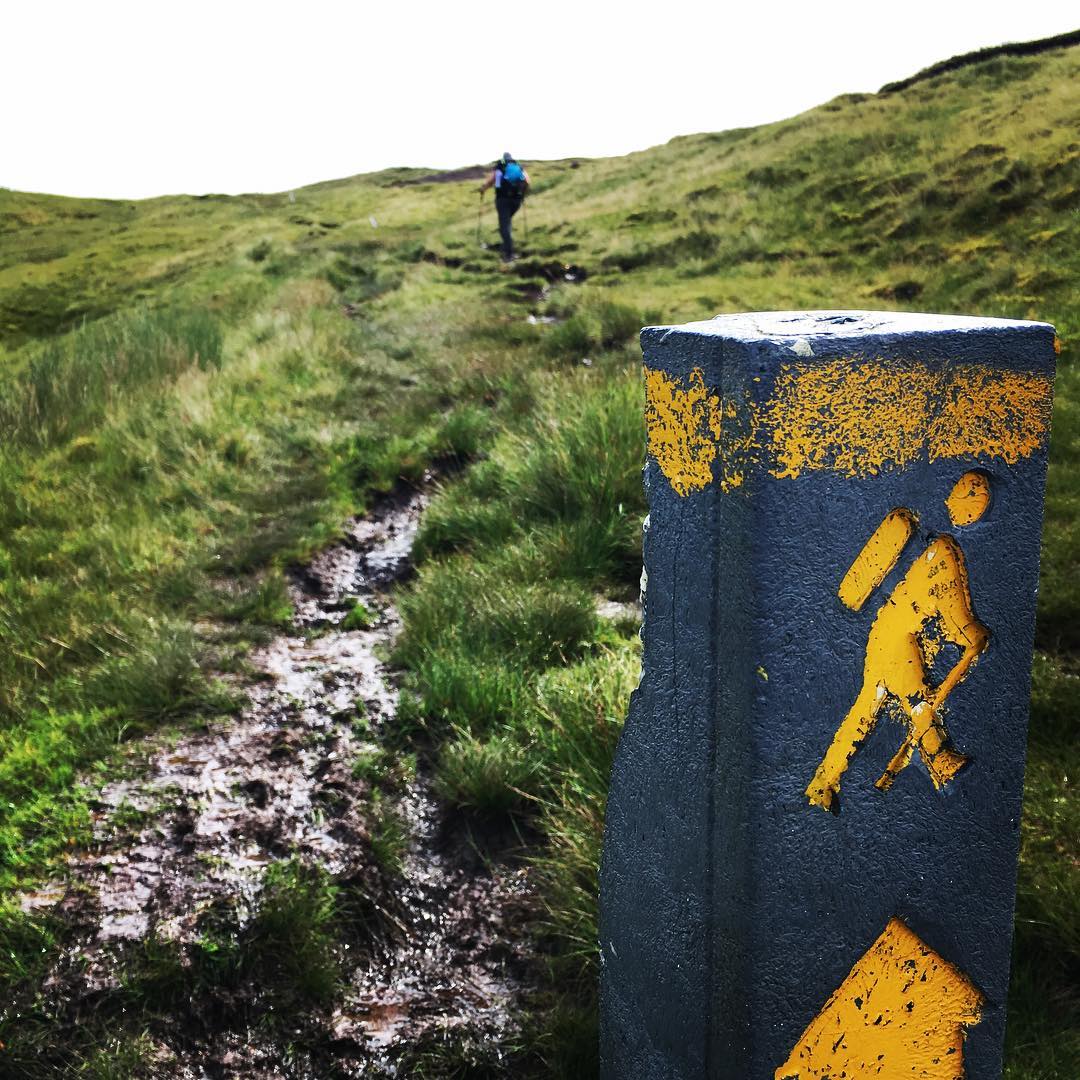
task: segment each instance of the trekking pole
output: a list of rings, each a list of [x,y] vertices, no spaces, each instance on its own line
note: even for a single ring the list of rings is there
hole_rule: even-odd
[[[478,246],[481,246],[481,226],[482,214],[483,192],[482,189],[479,193],[478,213],[477,217],[476,238],[476,242]]]
[[[528,232],[526,206],[526,196],[523,192],[522,199],[523,230],[523,244],[528,243]]]

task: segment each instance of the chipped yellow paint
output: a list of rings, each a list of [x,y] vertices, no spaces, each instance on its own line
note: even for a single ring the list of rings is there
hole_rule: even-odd
[[[684,496],[706,487],[713,479],[712,465],[716,457],[721,433],[719,398],[706,390],[702,370],[693,368],[686,380],[676,379],[659,370],[646,369],[645,374],[648,449],[677,493]]]
[[[916,530],[917,520],[912,511],[899,507],[888,514],[866,543],[841,582],[838,592],[841,602],[854,611],[858,611],[895,565]]]
[[[888,464],[907,466],[922,454],[928,418],[923,395],[913,395],[909,368],[838,360],[814,365],[786,365],[780,370],[768,410],[771,441],[772,474],[779,478],[795,478],[807,471],[829,470],[850,477],[875,474]]]
[[[927,440],[930,461],[967,456],[1002,460],[1011,465],[1030,455],[1044,444],[1049,431],[1052,396],[1051,382],[1047,377],[1032,373],[1005,372],[981,367],[961,367],[947,376],[938,376],[941,408],[930,426]],[[927,404],[934,390],[929,388]]]
[[[961,971],[930,948],[899,919],[893,918],[802,1034],[787,1060],[775,1072],[773,1080],[868,1080],[873,1077],[882,1080],[960,1080],[965,1076],[963,1054],[966,1028],[979,1023],[984,997]]]
[[[960,478],[945,501],[950,519],[954,525],[961,526],[971,524],[982,517],[989,505],[991,494],[989,478],[983,473],[976,471],[969,471]]]
[[[959,543],[950,535],[933,538],[880,608],[869,630],[861,689],[840,726],[805,792],[810,804],[834,811],[842,777],[861,744],[875,727],[880,714],[888,705],[899,711],[907,724],[907,736],[874,786],[885,792],[918,751],[936,788],[942,788],[969,760],[951,747],[941,714],[946,699],[968,672],[989,643],[989,633],[974,615],[965,561]],[[884,525],[899,511],[893,511],[860,552],[843,582],[847,582],[861,559],[874,566],[873,575],[884,565],[872,562],[883,549],[877,541]],[[951,643],[961,652],[956,662],[937,683],[932,674],[944,643]],[[895,559],[877,581],[883,580]]]
[[[681,378],[645,368],[649,451],[680,496],[704,489],[716,477],[724,490],[739,486],[752,470],[762,470],[779,480],[821,470],[856,479],[910,466],[916,462],[968,458],[1014,464],[1045,446],[1050,422],[1051,382],[1045,375],[965,365],[939,370],[920,364],[846,358],[820,362],[811,361],[783,365],[767,400],[757,403],[747,394],[722,400],[706,386],[700,368]]]
[[[727,491],[740,486],[745,480],[747,472],[755,460],[757,441],[758,413],[747,394],[741,403],[729,397],[722,402],[721,475],[720,481],[722,490]]]
[[[1051,385],[1046,376],[970,366],[941,371],[914,364],[902,366],[842,359],[816,365],[789,365],[780,371],[766,421],[771,434],[770,471],[777,478],[793,478],[810,471],[826,469],[850,477],[874,475],[888,468],[903,468],[923,459],[935,460],[967,456],[1015,463],[1045,444],[1050,419]]]
[[[1053,343],[1055,354],[1060,356],[1062,351],[1063,346],[1061,339],[1058,335],[1055,335]]]

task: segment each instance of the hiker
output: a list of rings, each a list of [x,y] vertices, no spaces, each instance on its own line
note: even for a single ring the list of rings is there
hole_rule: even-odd
[[[511,230],[511,219],[523,203],[530,181],[528,173],[507,151],[493,167],[491,173],[479,190],[482,200],[485,190],[495,187],[495,201],[502,244],[501,248],[503,261],[508,263],[514,259],[513,241]]]

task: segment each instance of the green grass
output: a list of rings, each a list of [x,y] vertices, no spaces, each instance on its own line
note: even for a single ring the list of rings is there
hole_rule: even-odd
[[[337,535],[345,518],[400,481],[418,481],[436,464],[446,477],[420,528],[417,577],[401,599],[406,628],[396,654],[410,672],[394,739],[432,755],[439,791],[463,813],[528,818],[545,838],[537,857],[546,910],[539,927],[552,968],[517,1050],[522,1067],[562,1077],[594,1075],[595,879],[608,767],[639,661],[632,628],[596,616],[598,599],[632,600],[640,571],[642,420],[637,326],[755,308],[885,307],[1050,319],[1063,338],[1048,483],[1007,1059],[1009,1080],[1071,1080],[1080,1051],[1080,912],[1075,785],[1080,707],[1080,309],[1074,289],[1080,268],[1080,47],[1027,56],[998,56],[926,77],[893,94],[843,96],[803,115],[760,128],[692,136],[626,158],[535,165],[526,258],[509,274],[474,243],[475,199],[468,184],[403,184],[422,173],[397,169],[279,195],[112,202],[0,192],[0,560],[0,884],[0,992],[24,1010],[17,1062],[57,1062],[72,1075],[137,1075],[143,1019],[183,1005],[165,992],[258,975],[275,994],[294,976],[269,962],[260,940],[311,958],[312,983],[293,1004],[301,1017],[333,997],[335,957],[326,915],[351,909],[341,885],[294,868],[268,884],[265,938],[213,931],[195,985],[165,949],[130,959],[125,992],[91,1034],[68,1030],[61,1017],[25,1025],[44,961],[64,938],[62,925],[21,915],[11,896],[49,873],[88,834],[89,812],[80,785],[121,768],[123,744],[139,734],[234,708],[212,673],[237,666],[245,648],[290,618],[283,568]],[[375,841],[387,874],[399,864],[405,843],[381,760],[356,765],[373,786]],[[489,1065],[475,1046],[417,1047],[416,1075],[480,1075]],[[9,1042],[16,1015],[8,1008],[0,1037]],[[311,938],[288,937],[306,919]]]
[[[11,442],[41,451],[67,441],[99,425],[107,411],[130,401],[137,395],[151,395],[164,381],[177,379],[194,368],[204,370],[221,367],[222,334],[218,322],[204,312],[186,313],[140,309],[86,325],[79,331],[30,352],[20,378],[5,385],[0,404],[0,421]],[[92,453],[90,442],[79,445],[85,455]]]
[[[258,911],[247,933],[249,944],[237,951],[239,962],[245,967],[244,976],[280,995],[275,1008],[285,1014],[306,1006],[330,1006],[339,988],[340,962],[334,924],[340,913],[340,889],[324,872],[294,861],[274,865],[267,873]]]
[[[508,814],[523,809],[523,792],[531,787],[536,765],[512,737],[506,734],[478,737],[465,729],[458,729],[453,738],[442,745],[438,761],[437,792],[442,798],[455,807],[483,816]]]
[[[377,621],[378,615],[373,612],[360,600],[355,600],[340,623],[340,628],[345,631],[369,629]]]
[[[408,846],[409,835],[407,823],[394,805],[384,798],[381,789],[375,788],[372,793],[370,813],[371,817],[369,838],[372,854],[377,866],[390,875],[399,874]]]

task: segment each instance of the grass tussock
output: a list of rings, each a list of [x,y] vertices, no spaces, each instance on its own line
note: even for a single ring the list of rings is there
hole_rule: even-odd
[[[218,321],[205,311],[187,312],[141,309],[92,323],[31,353],[19,378],[8,382],[0,393],[0,423],[8,440],[41,451],[97,426],[107,412],[141,395],[149,394],[193,368],[203,371],[220,368],[224,335]],[[89,444],[83,443],[75,452],[87,453]]]
[[[485,816],[531,814],[548,840],[536,866],[544,884],[543,934],[555,943],[559,993],[550,995],[533,1050],[558,1075],[587,1075],[594,1058],[596,883],[607,778],[629,693],[641,667],[635,627],[617,626],[596,616],[597,596],[631,596],[640,572],[642,428],[635,378],[616,369],[614,376],[565,379],[540,393],[535,411],[499,436],[485,460],[445,489],[426,515],[418,545],[428,558],[401,604],[406,626],[399,657],[418,675],[421,711],[444,737],[437,764],[437,787],[444,798],[464,811]],[[557,1020],[564,1037],[550,1038]]]

